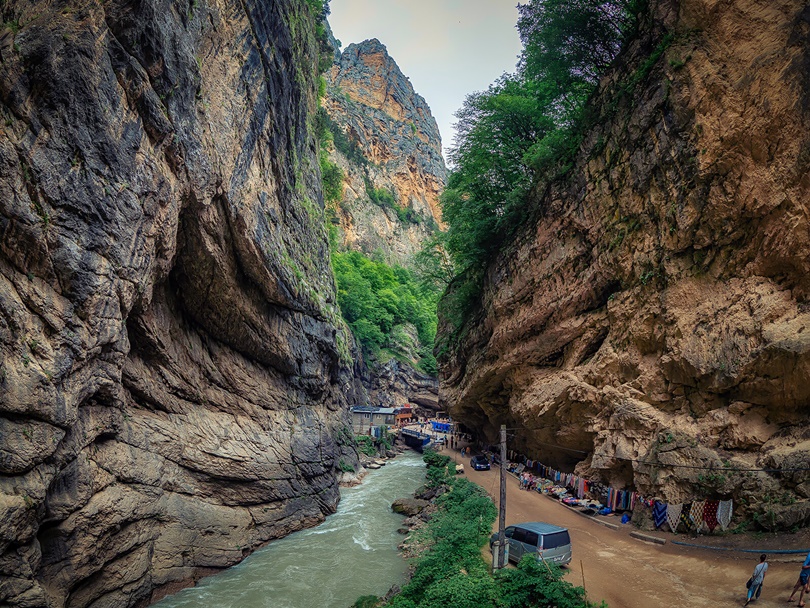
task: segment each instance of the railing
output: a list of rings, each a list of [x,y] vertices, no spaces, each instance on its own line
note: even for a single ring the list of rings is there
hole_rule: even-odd
[[[410,429],[402,429],[402,434],[405,435],[425,440],[425,439],[430,440],[431,436],[428,434],[417,431]]]
[[[421,451],[421,450],[430,445],[431,441],[431,435],[410,429],[402,429],[403,438],[407,444]]]

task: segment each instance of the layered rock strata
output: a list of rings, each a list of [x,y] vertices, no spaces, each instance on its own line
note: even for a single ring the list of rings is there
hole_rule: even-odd
[[[340,55],[327,75],[327,94],[323,105],[334,124],[357,151],[353,154],[338,146],[331,151],[330,157],[344,172],[343,196],[336,210],[336,220],[340,229],[340,239],[342,247],[370,254],[379,251],[387,262],[410,266],[412,257],[440,224],[439,196],[446,182],[446,171],[441,152],[441,140],[438,127],[425,100],[415,92],[410,82],[378,40],[372,39],[358,44],[350,44]],[[394,197],[387,205],[374,197],[370,190],[380,190]]]
[[[480,309],[466,323],[457,347],[441,362],[442,397],[452,415],[495,441],[500,423],[517,429],[510,447],[533,458],[620,488],[631,488],[672,503],[709,498],[735,498],[738,520],[772,529],[810,524],[810,229],[807,202],[810,198],[810,9],[799,0],[716,2],[708,0],[651,1],[652,21],[604,79],[593,104],[602,121],[587,137],[569,177],[533,194],[538,216],[489,268]]]
[[[356,462],[345,407],[356,400],[347,329],[339,317],[329,262],[315,139],[309,130],[317,107],[318,46],[307,4],[295,0],[171,2],[164,0],[72,4],[12,1],[4,3],[0,38],[0,357],[0,604],[16,606],[140,606],[178,586],[235,563],[263,543],[322,520],[339,502],[336,472],[341,461]]]
[[[370,403],[384,407],[399,407],[407,403],[434,412],[439,411],[439,378],[424,373],[412,366],[404,364],[393,358],[383,364],[375,365],[372,370],[365,372],[362,376],[369,398]]]
[[[322,103],[336,132],[334,145],[329,148],[329,159],[343,171],[342,197],[333,211],[340,248],[383,257],[388,263],[411,267],[415,256],[440,225],[439,196],[446,182],[446,170],[441,152],[441,140],[438,127],[425,100],[415,92],[411,83],[378,40],[374,39],[348,46],[342,53],[335,47],[335,63],[327,74],[327,94]],[[371,369],[363,368],[360,373],[371,404],[393,408],[408,403],[438,411],[438,379],[416,370],[418,338],[414,327],[404,327],[404,332],[411,339],[396,347],[403,361],[412,360],[413,366],[392,359],[383,364],[372,362]],[[387,204],[373,191],[388,193],[391,197]]]

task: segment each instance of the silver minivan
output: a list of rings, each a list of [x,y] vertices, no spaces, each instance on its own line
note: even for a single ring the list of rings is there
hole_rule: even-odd
[[[541,522],[528,522],[505,527],[505,534],[509,547],[508,552],[510,561],[519,562],[525,554],[536,554],[538,561],[550,562],[562,566],[571,562],[572,552],[570,537],[567,529],[554,525]],[[490,538],[490,548],[498,538],[497,533]]]

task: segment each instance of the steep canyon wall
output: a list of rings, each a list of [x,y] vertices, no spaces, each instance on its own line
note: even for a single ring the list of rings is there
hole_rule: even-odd
[[[16,606],[139,606],[182,584],[235,563],[261,544],[321,520],[337,506],[339,462],[356,462],[344,408],[356,399],[348,330],[340,318],[329,261],[313,121],[317,107],[318,47],[313,16],[303,0],[252,1],[4,2],[0,52],[0,438],[0,603]]]
[[[439,196],[446,182],[446,170],[441,152],[441,140],[437,124],[426,102],[413,88],[383,44],[374,39],[357,44],[350,44],[337,58],[327,76],[328,86],[324,105],[330,117],[364,157],[349,157],[336,146],[330,156],[345,172],[343,195],[337,210],[342,246],[369,254],[377,252],[392,263],[409,266],[414,255],[440,224]],[[369,195],[369,188],[384,190],[393,196],[393,205],[387,206],[375,203]]]
[[[446,182],[446,170],[441,151],[441,140],[437,124],[426,101],[419,95],[380,41],[373,39],[350,45],[340,53],[336,48],[336,61],[327,73],[327,93],[322,103],[335,129],[343,134],[344,146],[338,142],[329,149],[329,157],[343,172],[342,196],[332,211],[339,248],[379,257],[390,263],[412,268],[415,256],[440,225],[439,196]],[[411,364],[393,358],[383,363],[375,362],[361,373],[372,405],[395,407],[410,403],[433,410],[438,410],[438,380],[416,368],[417,356],[412,352],[418,340],[413,327],[406,329],[413,345],[402,349],[405,359],[412,359]],[[386,204],[372,191],[391,194]]]
[[[810,214],[810,9],[802,1],[654,1],[644,29],[601,83],[592,107],[600,116],[566,179],[540,185],[531,197],[538,216],[489,268],[481,304],[454,339],[454,345],[440,363],[442,398],[452,415],[495,441],[500,423],[517,429],[510,447],[540,461],[622,488],[631,488],[672,503],[705,498],[734,498],[739,520],[774,529],[810,524]],[[444,339],[451,339],[452,328],[444,327]]]

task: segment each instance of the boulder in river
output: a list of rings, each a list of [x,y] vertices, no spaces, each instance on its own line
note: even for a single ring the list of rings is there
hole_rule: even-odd
[[[429,501],[415,498],[404,498],[395,500],[392,504],[392,509],[394,512],[409,516],[416,515],[420,513],[430,504]]]

